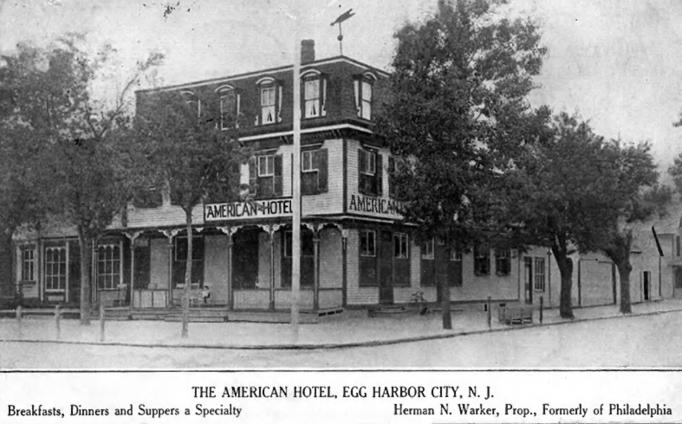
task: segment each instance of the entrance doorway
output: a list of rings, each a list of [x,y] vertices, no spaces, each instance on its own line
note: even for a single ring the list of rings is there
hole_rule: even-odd
[[[650,290],[651,272],[649,271],[644,271],[643,274],[643,297],[644,301],[646,301],[650,300]]]
[[[258,262],[259,254],[258,250],[259,230],[250,228],[238,231],[234,236],[233,258],[232,262],[233,268],[233,286],[235,290],[255,289],[258,276]]]

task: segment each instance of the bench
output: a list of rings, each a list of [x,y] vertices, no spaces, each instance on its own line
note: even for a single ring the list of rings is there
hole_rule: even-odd
[[[507,305],[498,307],[498,314],[499,322],[510,325],[515,324],[533,323],[533,305]]]

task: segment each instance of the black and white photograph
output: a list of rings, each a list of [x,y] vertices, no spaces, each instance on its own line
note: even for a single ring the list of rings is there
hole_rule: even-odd
[[[682,200],[682,3],[672,0],[370,0],[223,1],[215,0],[0,0],[0,369],[4,379],[29,377],[34,372],[177,371],[300,370],[615,370],[630,378],[629,370],[678,371],[682,365]],[[669,419],[682,413],[660,400],[616,404],[610,418],[593,405],[573,408],[499,406],[491,419],[483,402],[475,420],[591,420]],[[292,386],[283,397],[361,397],[362,393],[382,398],[495,397],[492,386],[424,386],[428,375],[407,388]],[[450,410],[395,403],[383,417],[450,414]],[[226,391],[228,397],[278,397],[275,385]],[[3,405],[0,416],[50,416],[46,411]],[[210,386],[193,386],[193,397],[212,397]],[[77,406],[72,416],[95,415],[96,408]],[[237,406],[225,404],[216,409],[238,419]]]

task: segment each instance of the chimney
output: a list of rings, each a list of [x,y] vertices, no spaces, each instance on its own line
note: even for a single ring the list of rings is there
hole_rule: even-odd
[[[314,40],[310,39],[306,39],[301,41],[301,64],[306,64],[315,61],[315,44]]]

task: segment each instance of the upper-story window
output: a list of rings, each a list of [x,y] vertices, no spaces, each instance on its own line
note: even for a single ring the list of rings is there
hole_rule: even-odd
[[[282,195],[282,154],[277,154],[261,153],[250,159],[248,165],[249,171],[249,191],[259,198],[266,198]]]
[[[326,89],[327,81],[325,77],[317,71],[312,70],[302,74],[303,98],[303,118],[312,118],[324,116],[326,115],[325,101],[326,101]]]
[[[182,91],[181,94],[185,102],[192,111],[196,111],[196,116],[198,120],[200,117],[202,112],[202,108],[200,99],[191,91]]]
[[[231,85],[225,85],[220,87],[215,91],[219,94],[220,129],[225,130],[235,128],[239,128],[240,100],[240,95]]]
[[[374,84],[377,78],[371,72],[367,72],[360,76],[356,77],[354,83],[356,110],[357,108],[357,115],[362,118],[368,120],[372,120],[372,112]]]
[[[358,150],[358,159],[359,181],[358,191],[363,194],[372,195],[382,195],[382,175],[383,171],[382,167],[383,161],[382,156],[375,151],[363,149],[362,148]]]
[[[259,102],[260,108],[259,113],[256,118],[256,125],[266,125],[281,122],[281,118],[280,114],[281,110],[282,92],[282,86],[278,81],[270,77],[266,77],[260,79],[256,84],[258,88]]]
[[[490,275],[490,249],[488,245],[484,244],[479,244],[474,247],[474,271],[475,275],[479,276]]]
[[[328,166],[327,149],[319,149],[315,150],[305,150],[301,152],[301,191],[302,195],[313,195],[327,192],[328,180]]]

